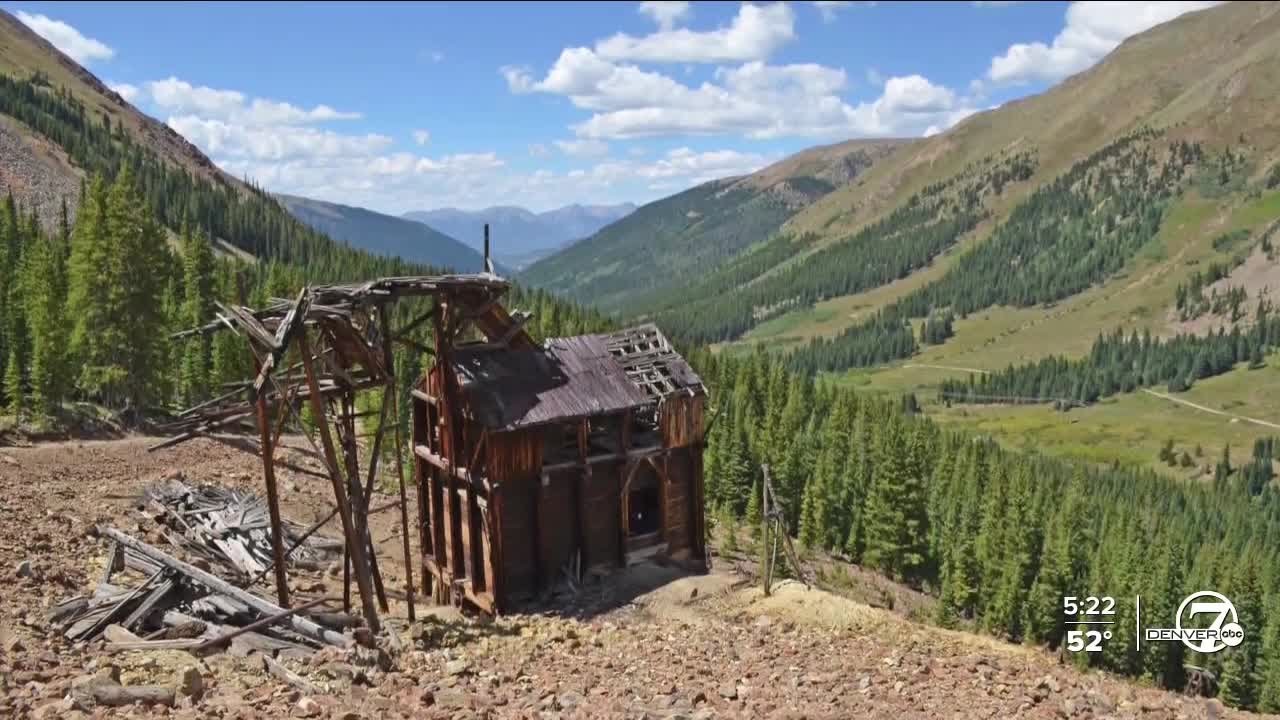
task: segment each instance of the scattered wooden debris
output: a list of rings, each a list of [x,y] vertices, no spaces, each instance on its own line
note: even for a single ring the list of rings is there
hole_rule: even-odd
[[[242,582],[261,576],[273,565],[269,511],[265,501],[253,493],[211,485],[190,486],[178,480],[169,479],[151,484],[145,489],[141,503],[156,519],[174,532],[166,535],[171,543],[194,556],[216,564],[237,575]],[[282,523],[287,545],[292,549],[287,559],[292,566],[310,569],[322,569],[341,556],[343,541],[312,534],[306,535],[308,529],[286,521]]]
[[[71,641],[87,642],[103,636],[110,651],[178,649],[201,653],[229,646],[233,654],[270,653],[287,650],[307,651],[326,645],[349,649],[356,643],[351,635],[337,632],[304,616],[306,612],[331,601],[321,598],[287,610],[148,544],[111,528],[99,526],[96,534],[113,541],[112,563],[118,554],[125,570],[146,578],[132,588],[103,581],[90,597],[76,596],[53,607],[48,614],[49,623]],[[189,520],[193,534],[196,527],[241,530],[249,521],[203,523]],[[236,543],[243,552],[221,555],[227,565],[239,569],[232,557],[254,557],[246,544]],[[200,556],[199,548],[228,547],[231,543],[201,545],[189,539],[180,544]],[[203,515],[226,520],[224,515],[200,505]],[[250,517],[246,504],[241,506],[241,519]],[[225,533],[221,539],[250,537]],[[96,700],[100,704],[110,704],[111,698]],[[190,509],[188,519],[198,515]]]

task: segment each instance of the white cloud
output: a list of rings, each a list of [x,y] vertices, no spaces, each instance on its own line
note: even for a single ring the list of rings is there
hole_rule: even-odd
[[[251,126],[189,114],[169,117],[168,125],[211,155],[226,157],[245,157],[257,160],[283,160],[300,157],[338,157],[361,156],[387,149],[393,142],[392,138],[381,134],[347,135],[305,126]]]
[[[529,145],[528,150],[530,156],[536,158],[542,159],[550,156],[551,152],[545,144],[539,143],[536,143]]]
[[[554,144],[566,155],[579,158],[600,157],[608,154],[609,148],[608,144],[598,140],[586,139],[582,140],[557,140]]]
[[[250,100],[241,92],[193,85],[174,76],[164,80],[145,83],[146,95],[154,105],[168,112],[199,115],[241,124],[268,125],[302,124],[335,120],[360,119],[360,113],[338,111],[323,103],[307,110],[288,103],[260,98]]]
[[[113,49],[100,41],[87,37],[69,24],[43,15],[17,11],[16,15],[19,20],[62,52],[80,64],[85,65],[98,60],[110,60],[116,55]]]
[[[412,132],[412,137],[415,143],[420,146],[426,145],[430,142],[431,136],[430,132],[424,129],[417,129]]]
[[[677,23],[687,20],[691,13],[691,3],[683,0],[647,0],[639,4],[638,12],[648,16],[656,23],[661,30],[668,31],[675,27]]]
[[[1074,2],[1067,10],[1064,29],[1047,45],[1042,42],[1021,43],[1010,46],[1005,53],[992,59],[986,78],[992,83],[1010,85],[1022,84],[1034,81],[1053,82],[1087,69],[1129,37],[1188,12],[1214,6],[1217,2],[1199,1],[1176,2],[1168,1],[1090,2]]]
[[[133,103],[139,96],[141,91],[137,86],[126,83],[114,83],[108,82],[108,88],[120,95],[126,102]]]
[[[886,79],[882,97],[852,106],[841,97],[849,82],[844,70],[808,63],[774,66],[757,60],[715,70],[712,81],[693,86],[631,64],[611,62],[587,47],[566,48],[541,80],[525,68],[503,68],[511,92],[565,95],[574,106],[594,114],[572,126],[579,139],[607,140],[672,135],[734,134],[752,138],[805,137],[916,135],[931,125],[950,126],[952,113],[968,105],[957,94],[918,75]]]
[[[439,63],[445,59],[445,53],[441,51],[433,51],[430,56],[433,62]]]
[[[620,33],[596,43],[595,54],[606,60],[624,60],[660,63],[696,62],[717,63],[764,59],[795,37],[793,12],[787,4],[780,2],[768,5],[742,4],[730,25],[710,31],[694,31],[686,29],[663,29],[641,38]]]
[[[866,81],[871,85],[877,87],[882,87],[885,82],[885,78],[879,70],[873,67],[869,67],[865,72]]]
[[[885,83],[883,95],[879,101],[886,112],[907,114],[934,113],[952,110],[956,104],[956,94],[949,89],[932,83],[920,75],[889,78]]]

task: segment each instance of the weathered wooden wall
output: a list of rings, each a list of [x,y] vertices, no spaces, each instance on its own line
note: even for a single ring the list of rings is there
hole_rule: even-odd
[[[664,399],[659,408],[659,424],[663,438],[663,445],[668,448],[686,447],[702,442],[705,396],[674,395]]]

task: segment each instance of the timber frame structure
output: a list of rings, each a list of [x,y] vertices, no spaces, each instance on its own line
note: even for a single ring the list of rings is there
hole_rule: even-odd
[[[705,570],[702,464],[704,385],[656,327],[647,325],[610,335],[588,335],[536,343],[524,329],[529,314],[508,312],[499,302],[509,287],[486,260],[486,273],[384,278],[360,284],[307,287],[293,300],[276,299],[260,310],[219,304],[217,320],[175,337],[230,331],[247,338],[257,372],[224,394],[187,410],[166,427],[175,434],[152,449],[253,422],[258,432],[271,529],[274,574],[279,606],[289,608],[288,549],[282,538],[274,450],[289,419],[302,426],[300,408],[306,403],[315,432],[306,435],[323,463],[336,500],[332,512],[307,531],[308,536],[337,515],[345,538],[344,604],[350,609],[352,578],[358,588],[362,613],[374,633],[388,604],[368,526],[369,508],[385,434],[394,433],[396,457],[403,457],[399,415],[393,348],[398,344],[434,358],[434,365],[413,385],[411,421],[417,532],[412,533],[403,464],[397,462],[409,618],[414,618],[413,565],[420,565],[423,591],[439,602],[465,603],[493,615],[571,575],[578,582],[587,567],[620,566],[657,554]],[[358,457],[356,393],[381,388],[383,399],[363,478]],[[431,298],[431,307],[401,328],[391,328],[390,305],[408,298]],[[435,347],[426,347],[409,335],[429,322]],[[419,538],[419,562],[413,562],[410,534]]]

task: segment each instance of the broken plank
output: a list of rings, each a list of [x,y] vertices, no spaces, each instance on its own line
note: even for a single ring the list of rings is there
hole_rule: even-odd
[[[173,557],[156,548],[109,527],[97,526],[97,534],[116,540],[126,547],[181,574],[212,591],[240,601],[263,615],[279,614],[283,609],[253,594],[232,585],[211,574]],[[345,648],[354,644],[351,639],[327,629],[313,622],[295,615],[290,618],[290,625],[299,634],[322,643]]]

